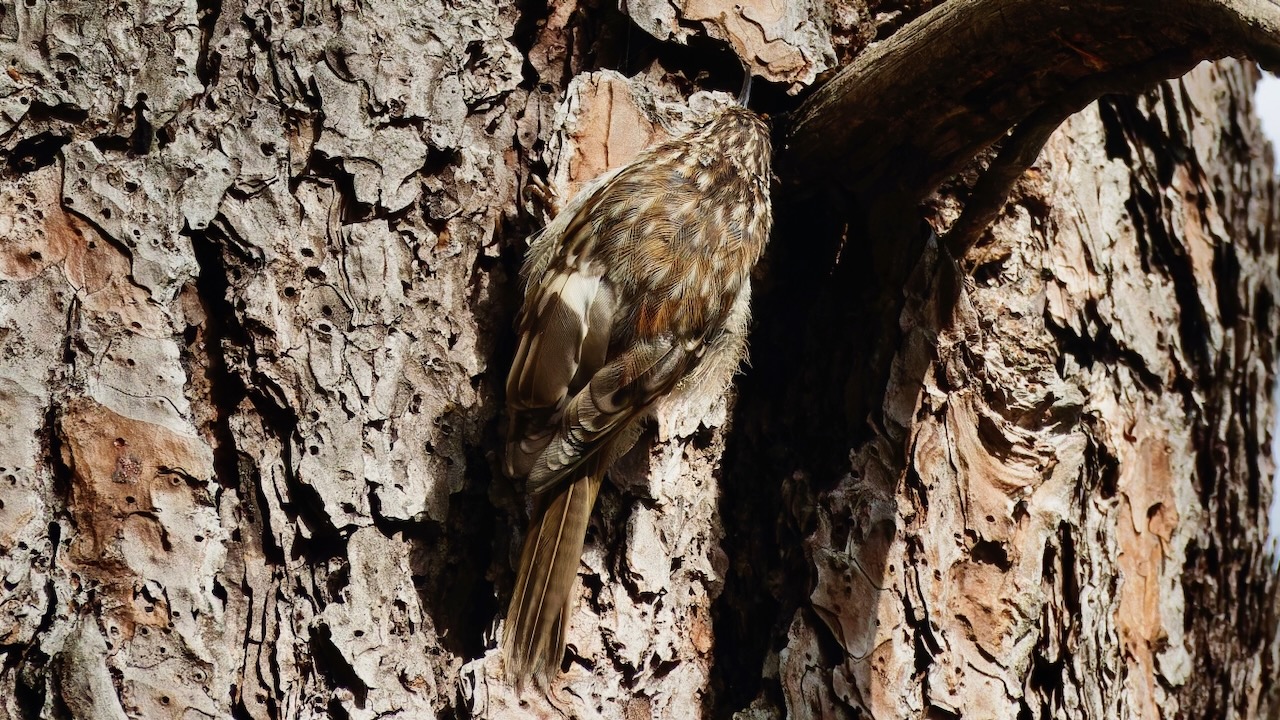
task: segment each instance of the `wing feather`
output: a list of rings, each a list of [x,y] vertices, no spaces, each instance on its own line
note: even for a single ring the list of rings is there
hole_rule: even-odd
[[[666,337],[648,341],[636,341],[630,348],[592,375],[588,384],[570,399],[561,414],[559,423],[528,471],[528,492],[539,494],[549,491],[560,481],[593,456],[649,409],[656,400],[674,389],[697,359],[699,347],[676,344]]]
[[[613,294],[604,278],[589,266],[578,269],[566,268],[553,273],[547,281],[532,289],[536,294],[520,318],[520,341],[507,381],[507,400],[511,421],[506,458],[508,472],[514,475],[526,474],[534,459],[550,440],[553,428],[549,426],[567,402],[604,363],[614,306]]]

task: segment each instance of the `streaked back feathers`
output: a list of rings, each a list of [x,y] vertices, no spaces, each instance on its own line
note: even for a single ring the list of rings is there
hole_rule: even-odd
[[[741,331],[746,325],[750,272],[762,253],[770,231],[770,139],[765,121],[743,108],[730,105],[690,132],[649,148],[626,165],[588,185],[532,243],[524,268],[525,300],[518,319],[519,345],[506,385],[510,424],[506,453],[507,472],[527,478],[527,489],[535,498],[535,515],[523,553],[503,639],[508,674],[518,683],[531,676],[547,679],[559,665],[573,582],[587,522],[599,482],[609,465],[635,442],[642,418],[660,401],[711,366],[736,365],[742,352]]]

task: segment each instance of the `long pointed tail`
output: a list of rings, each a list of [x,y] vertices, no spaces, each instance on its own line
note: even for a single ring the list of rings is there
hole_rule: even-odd
[[[544,686],[558,670],[564,651],[565,634],[571,609],[570,601],[591,512],[599,490],[603,472],[592,473],[565,484],[558,493],[543,505],[530,527],[523,546],[514,592],[507,612],[503,643],[507,676],[518,688],[530,677]]]

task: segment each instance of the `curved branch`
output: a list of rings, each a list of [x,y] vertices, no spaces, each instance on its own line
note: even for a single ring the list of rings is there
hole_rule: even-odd
[[[1003,207],[1013,185],[1035,162],[1042,148],[1052,134],[1067,118],[1104,94],[1127,88],[1132,89],[1155,83],[1170,76],[1170,71],[1177,75],[1189,70],[1197,61],[1186,53],[1176,52],[1126,70],[1122,75],[1103,74],[1081,82],[1052,102],[1046,104],[1021,121],[1004,140],[998,153],[990,166],[980,177],[965,202],[963,212],[940,241],[954,258],[961,258],[978,240]]]
[[[779,174],[795,188],[836,183],[863,197],[892,193],[908,204],[922,199],[1008,130],[1029,119],[1033,141],[1071,114],[1107,92],[1134,91],[1160,79],[1181,76],[1198,62],[1233,55],[1251,56],[1267,67],[1280,67],[1280,5],[1268,0],[1138,0],[1059,3],[1040,0],[948,0],[907,25],[886,40],[867,49],[798,108],[784,134]],[[1027,161],[1024,155],[1033,144],[1021,148],[1007,171]],[[998,192],[1005,178],[989,180],[987,193]]]

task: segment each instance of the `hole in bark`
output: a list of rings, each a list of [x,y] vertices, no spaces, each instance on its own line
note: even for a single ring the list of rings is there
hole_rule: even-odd
[[[996,260],[982,264],[975,268],[972,272],[972,276],[975,282],[981,285],[988,285],[999,279],[1005,268],[1007,257],[1002,257]]]
[[[985,540],[979,540],[970,551],[970,556],[975,562],[993,565],[1006,572],[1012,567],[1007,551],[1002,543]]]
[[[341,651],[334,645],[330,628],[324,625],[319,625],[313,630],[310,640],[315,669],[330,680],[335,685],[348,688],[353,694],[357,705],[363,707],[366,701],[368,689],[364,682],[343,657]],[[331,717],[349,717],[336,697],[330,701]]]
[[[1061,691],[1065,683],[1065,666],[1062,660],[1050,661],[1037,652],[1032,656],[1033,663],[1029,680],[1030,686],[1051,701],[1061,695]]]
[[[15,144],[14,148],[8,154],[7,164],[11,171],[17,173],[30,172],[47,166],[53,163],[62,147],[69,142],[69,138],[45,132],[25,139]]]
[[[1076,573],[1076,556],[1071,526],[1064,522],[1059,525],[1059,544],[1061,548],[1062,586],[1064,610],[1068,617],[1074,618],[1079,616],[1080,610],[1080,591]]]
[[[652,674],[654,679],[659,679],[668,675],[675,669],[680,666],[680,662],[673,660],[661,660],[655,653],[651,660]]]
[[[483,58],[484,42],[477,40],[473,40],[466,45],[464,50],[466,57],[463,67],[474,68],[480,65]]]
[[[350,720],[350,716],[343,706],[338,697],[332,697],[328,704],[329,716],[335,720]]]
[[[1213,249],[1214,255],[1213,274],[1217,291],[1218,308],[1222,316],[1221,321],[1224,327],[1234,327],[1241,311],[1238,293],[1240,285],[1240,263],[1232,245],[1226,244],[1216,244]]]

